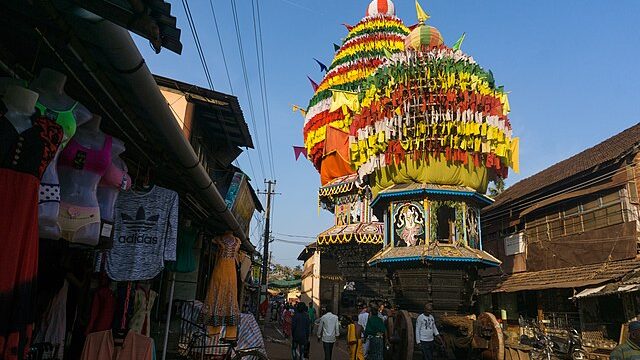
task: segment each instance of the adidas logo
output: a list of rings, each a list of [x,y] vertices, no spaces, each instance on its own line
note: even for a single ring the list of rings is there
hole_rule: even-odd
[[[135,218],[123,213],[122,218],[123,225],[128,229],[127,233],[130,235],[124,236],[120,236],[117,240],[121,243],[134,243],[157,244],[159,239],[155,236],[148,236],[144,233],[154,228],[158,221],[160,215],[154,215],[147,218],[144,209],[141,205],[136,214]]]
[[[126,214],[122,214],[123,223],[129,230],[136,231],[147,231],[153,228],[156,224],[159,218],[159,215],[154,215],[146,218],[144,209],[141,205],[137,211],[135,219]]]

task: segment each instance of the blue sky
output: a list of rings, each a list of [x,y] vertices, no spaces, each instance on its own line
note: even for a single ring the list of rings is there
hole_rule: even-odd
[[[474,57],[480,65],[493,71],[497,82],[510,91],[511,115],[514,134],[521,137],[521,174],[510,174],[507,185],[512,184],[636,124],[640,119],[640,29],[637,25],[640,1],[526,1],[422,0],[421,4],[431,16],[429,23],[440,30],[447,44],[452,45],[463,32],[467,33],[462,49]],[[312,92],[307,75],[318,82],[323,78],[313,57],[329,65],[333,55],[333,42],[340,44],[347,31],[340,23],[356,24],[363,16],[369,0],[258,0],[260,4],[268,105],[270,111],[273,161],[277,182],[272,224],[274,238],[310,243],[309,238],[294,238],[283,234],[313,236],[332,225],[333,219],[327,211],[318,213],[317,202],[318,174],[306,159],[294,160],[292,145],[302,145],[303,117],[291,112],[291,104],[306,106]],[[233,88],[232,93],[227,79],[208,0],[191,0],[189,4],[216,90],[238,96],[255,143],[259,142],[261,148],[243,153],[239,160],[241,167],[252,177],[254,187],[264,190],[263,178],[270,176],[267,154],[267,140],[261,103],[251,2],[247,0],[236,1],[255,118],[251,118],[240,59],[230,0],[213,0]],[[206,87],[206,81],[181,1],[172,0],[172,10],[182,31],[183,52],[180,56],[165,50],[156,56],[144,39],[135,39],[152,72]],[[302,246],[275,241],[272,245],[274,261],[294,266]],[[396,14],[408,25],[416,22],[414,0],[396,0]],[[259,225],[252,226],[254,243],[259,239]],[[261,171],[259,156],[264,163],[265,173]]]

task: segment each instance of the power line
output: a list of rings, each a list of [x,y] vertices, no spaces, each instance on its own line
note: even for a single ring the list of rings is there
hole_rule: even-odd
[[[300,235],[287,234],[281,233],[276,233],[277,235],[289,237],[304,238],[312,239],[316,239],[317,237],[318,236]]]
[[[264,65],[264,55],[263,48],[264,48],[262,35],[259,2],[252,0],[252,10],[254,34],[257,63],[260,88],[264,123],[267,142],[267,152],[272,179],[274,177],[273,154],[272,140],[270,122],[270,118],[266,82],[266,75]]]
[[[192,16],[188,2],[188,0],[182,0],[182,3],[192,34],[200,60],[202,66],[210,89],[213,90],[214,88],[213,82],[210,74],[202,46],[200,42],[195,23]]]
[[[310,244],[307,242],[300,242],[288,240],[277,238],[273,238],[274,241],[276,241],[289,244],[293,244],[297,245],[306,246]]]
[[[237,43],[241,62],[241,66],[243,74],[245,88],[247,95],[252,124],[254,132],[256,135],[256,151],[257,149],[262,174],[263,178],[266,178],[264,168],[264,164],[260,150],[261,148],[259,141],[260,136],[259,135],[256,124],[254,107],[248,78],[248,74],[243,47],[240,27],[239,24],[238,15],[235,0],[231,0],[231,6],[233,17]]]
[[[234,94],[234,92],[231,80],[230,75],[223,44],[218,24],[215,9],[214,11],[213,1],[209,0],[210,8],[212,15],[213,20],[220,48],[224,66],[231,93]]]

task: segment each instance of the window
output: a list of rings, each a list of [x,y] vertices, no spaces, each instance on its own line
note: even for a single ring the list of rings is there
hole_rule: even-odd
[[[437,227],[436,232],[437,240],[441,242],[449,242],[453,241],[454,228],[455,220],[455,209],[449,206],[443,205],[438,208],[437,213]]]
[[[525,233],[528,241],[558,238],[562,236],[578,234],[583,232],[597,229],[612,225],[621,223],[625,221],[624,212],[622,201],[626,196],[619,191],[628,191],[624,189],[596,197],[591,197],[580,203],[574,202],[567,203],[562,211],[555,213],[547,213],[546,215],[527,221]]]

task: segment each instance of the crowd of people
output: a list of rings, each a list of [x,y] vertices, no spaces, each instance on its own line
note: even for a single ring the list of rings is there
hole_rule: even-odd
[[[291,340],[291,352],[293,360],[300,360],[309,359],[310,339],[315,331],[317,342],[321,343],[325,360],[332,360],[334,346],[341,333],[341,326],[339,317],[333,313],[331,306],[325,306],[322,310],[322,316],[316,319],[317,314],[312,302],[308,304],[300,302],[295,305],[284,303],[273,303],[271,309],[271,320],[279,324],[284,335]],[[358,304],[359,314],[352,316],[346,330],[346,340],[349,350],[349,360],[383,360],[385,351],[390,349],[390,335],[387,330],[390,312],[390,307],[388,303]],[[415,340],[423,355],[424,360],[433,360],[433,352],[437,341],[442,343],[432,311],[431,303],[424,306],[423,313],[417,317],[415,332]]]

